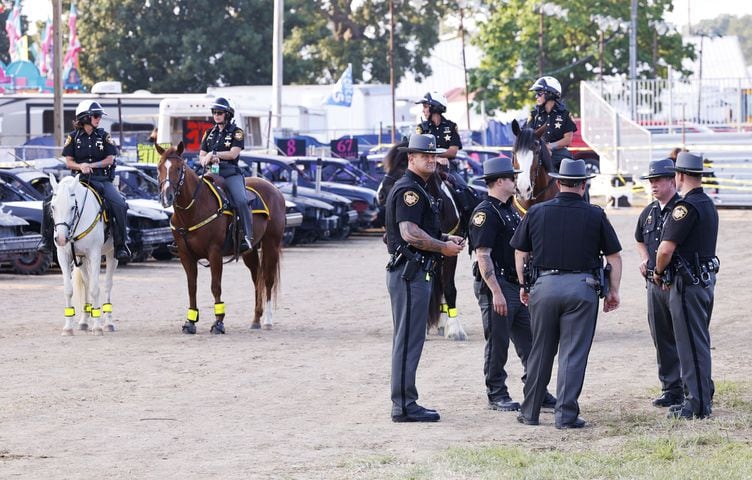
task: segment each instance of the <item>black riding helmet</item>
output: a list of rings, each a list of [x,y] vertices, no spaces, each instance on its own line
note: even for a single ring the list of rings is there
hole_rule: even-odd
[[[431,114],[436,113],[442,114],[446,112],[447,102],[446,98],[437,91],[432,91],[425,94],[423,98],[416,102],[416,104],[429,104],[429,111]]]
[[[234,109],[231,104],[226,98],[222,97],[218,97],[211,106],[211,112],[218,110],[225,112],[225,121],[228,122],[232,120],[234,116]]]

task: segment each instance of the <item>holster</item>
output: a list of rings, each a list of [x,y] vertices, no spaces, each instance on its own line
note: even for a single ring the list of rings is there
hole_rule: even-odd
[[[415,253],[412,258],[408,259],[405,264],[401,276],[401,278],[408,281],[412,281],[420,270],[423,262],[423,255],[419,253]]]
[[[606,266],[598,269],[598,281],[599,285],[597,290],[600,298],[604,298],[608,295],[610,288],[610,273],[612,268],[611,264],[606,264]]]
[[[525,291],[529,293],[531,288],[535,283],[538,276],[538,272],[536,268],[532,266],[530,262],[526,262],[523,267],[523,280],[524,282],[523,287]]]

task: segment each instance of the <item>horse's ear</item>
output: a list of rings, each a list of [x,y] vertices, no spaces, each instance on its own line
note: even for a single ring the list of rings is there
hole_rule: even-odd
[[[161,155],[164,154],[165,150],[165,149],[161,147],[157,142],[156,144],[156,139],[154,143],[156,151]]]
[[[53,193],[57,191],[58,183],[56,177],[51,173],[49,173],[50,184],[52,188]]]
[[[182,141],[178,144],[177,149],[177,154],[181,157],[184,150],[184,145]]]
[[[513,119],[512,124],[512,131],[515,136],[519,136],[521,129],[517,119]]]

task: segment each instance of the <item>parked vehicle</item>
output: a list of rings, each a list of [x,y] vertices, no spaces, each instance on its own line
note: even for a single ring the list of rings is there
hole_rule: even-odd
[[[44,262],[37,268],[32,270],[27,267],[31,259],[35,259],[42,255],[37,252],[37,247],[41,239],[41,235],[32,233],[28,229],[29,223],[21,218],[6,212],[0,206],[0,264],[9,264],[14,272],[22,274],[40,274],[45,272],[49,267],[49,262]]]
[[[53,260],[53,255],[37,252],[36,248],[41,239],[40,228],[42,213],[42,202],[36,199],[30,194],[5,181],[2,176],[0,179],[0,204],[5,212],[21,219],[24,223],[11,225],[14,237],[20,235],[29,238],[24,238],[19,247],[23,247],[22,251],[15,252],[13,259],[13,268],[15,272],[23,274],[41,274],[47,271]],[[27,243],[34,241],[33,249],[27,249]]]
[[[380,182],[376,179],[349,161],[344,159],[328,157],[294,157],[296,166],[304,173],[305,177],[315,181],[316,177],[316,171],[320,163],[322,169],[321,180],[327,182],[341,183],[348,185],[365,187],[373,190],[377,189]]]

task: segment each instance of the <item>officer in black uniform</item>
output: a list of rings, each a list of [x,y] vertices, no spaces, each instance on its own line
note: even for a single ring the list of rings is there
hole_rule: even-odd
[[[563,158],[573,158],[567,147],[572,143],[573,133],[578,129],[561,101],[561,85],[555,78],[548,76],[540,77],[529,89],[535,92],[536,104],[529,121],[533,129],[537,130],[545,125],[545,132],[541,138],[547,146],[557,172]]]
[[[225,188],[230,200],[240,216],[244,231],[244,236],[240,246],[241,251],[247,250],[253,246],[253,231],[252,216],[247,191],[245,187],[245,179],[238,165],[238,158],[244,147],[244,131],[233,122],[234,110],[229,101],[222,97],[218,97],[211,106],[211,111],[215,126],[204,134],[199,155],[200,164],[205,168],[209,165],[218,164],[219,168],[218,174],[225,179]]]
[[[686,419],[703,418],[710,416],[714,389],[711,373],[711,359],[709,327],[713,306],[716,277],[720,264],[716,254],[716,246],[719,224],[718,214],[711,198],[703,192],[701,175],[711,173],[711,169],[703,169],[703,157],[687,152],[678,154],[676,165],[676,184],[683,197],[676,204],[666,222],[657,254],[653,279],[656,284],[670,285],[669,303],[686,397],[683,404],[670,408],[669,417]]]
[[[462,145],[459,135],[457,124],[443,117],[447,107],[447,100],[445,96],[435,91],[425,93],[423,98],[415,103],[423,105],[423,115],[424,120],[417,126],[416,133],[421,134],[431,134],[435,136],[438,148],[445,149],[446,151],[438,155],[439,159],[444,158],[451,160],[455,158]]]
[[[680,197],[676,190],[674,163],[672,159],[667,159],[651,161],[649,165],[649,173],[639,178],[649,180],[654,201],[643,210],[639,217],[635,232],[635,237],[641,261],[639,268],[642,275],[646,278],[647,294],[648,320],[651,334],[656,350],[659,379],[662,387],[662,395],[653,400],[653,405],[659,407],[668,407],[682,403],[684,398],[679,361],[669,305],[669,293],[652,281],[656,263],[656,255],[665,222]]]
[[[127,246],[127,216],[128,204],[113,183],[115,166],[115,157],[118,152],[108,132],[98,127],[102,116],[106,114],[98,101],[84,100],[76,107],[76,118],[73,131],[68,134],[62,153],[66,160],[66,166],[72,171],[79,171],[82,175],[81,180],[90,184],[104,196],[106,206],[111,213],[110,219],[116,258],[120,261],[130,260],[130,253]],[[49,205],[51,197],[44,200],[44,213],[42,225],[42,242],[38,249],[46,253],[51,250],[54,232],[54,222],[51,217]]]
[[[470,250],[476,252],[477,262],[473,265],[474,289],[481,310],[485,341],[484,372],[490,409],[501,411],[518,411],[521,405],[510,397],[506,384],[507,374],[504,367],[507,361],[510,337],[523,366],[526,366],[532,343],[529,310],[519,299],[519,286],[515,266],[514,249],[508,244],[522,218],[511,203],[516,190],[516,176],[522,170],[515,170],[511,160],[505,156],[486,160],[483,166],[483,178],[488,189],[488,197],[477,206],[472,215],[469,227]],[[543,403],[544,408],[554,408],[557,399],[548,393]],[[527,380],[524,373],[521,380]]]
[[[411,136],[408,146],[400,149],[408,152],[408,168],[403,177],[397,181],[389,194],[386,205],[386,230],[388,251],[392,256],[387,268],[387,285],[390,296],[394,326],[391,377],[392,421],[397,422],[436,422],[441,416],[434,410],[427,409],[417,404],[418,394],[415,384],[416,372],[422,351],[426,333],[429,300],[433,282],[435,267],[441,256],[457,256],[465,246],[461,237],[441,233],[436,200],[427,192],[426,182],[436,170],[436,155],[444,151],[437,148],[434,135],[415,135]]]
[[[605,275],[610,281],[610,288],[605,295],[604,312],[618,308],[621,273],[621,246],[614,230],[602,209],[587,203],[584,199],[586,179],[593,177],[587,173],[584,160],[563,159],[560,172],[552,174],[559,184],[560,192],[553,200],[535,205],[526,214],[510,242],[516,250],[515,255],[518,280],[523,284],[525,264],[531,263],[534,280],[528,293],[523,286],[520,290],[520,300],[530,308],[533,343],[527,366],[528,377],[524,387],[524,399],[518,421],[530,425],[538,425],[540,410],[551,374],[554,358],[559,351],[559,364],[556,390],[558,398],[555,410],[555,427],[560,428],[582,428],[586,423],[579,415],[578,398],[582,389],[587,361],[595,330],[599,291],[605,288]],[[601,255],[605,255],[610,268],[607,274],[602,274]]]

